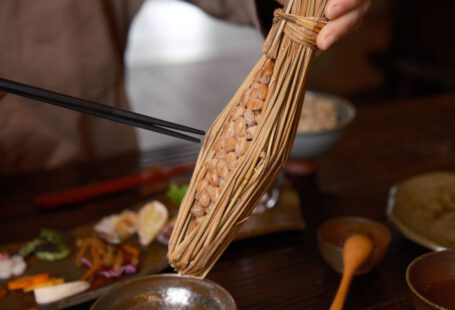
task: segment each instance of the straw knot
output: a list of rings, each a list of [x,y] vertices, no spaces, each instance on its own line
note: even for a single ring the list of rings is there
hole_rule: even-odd
[[[263,51],[269,58],[276,59],[278,52],[278,47],[283,33],[292,40],[296,42],[312,49],[317,49],[316,42],[317,37],[321,29],[326,25],[327,21],[325,18],[313,16],[302,16],[286,13],[281,8],[274,11],[274,23],[264,43]]]
[[[311,16],[307,17],[284,13],[281,9],[277,9],[274,14],[274,23],[281,21],[279,20],[285,21],[284,29],[283,30],[285,35],[286,35],[293,40],[299,43],[314,49],[317,49],[316,42],[317,35],[327,22],[327,20],[323,18]]]

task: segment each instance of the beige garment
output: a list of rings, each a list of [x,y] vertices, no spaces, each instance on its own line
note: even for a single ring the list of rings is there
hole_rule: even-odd
[[[129,23],[141,2],[137,0],[33,0],[1,0],[0,5],[0,76],[6,78],[118,107],[127,108],[127,104],[123,86],[123,52]],[[58,166],[67,163],[84,160],[133,149],[136,145],[136,137],[133,128],[94,118],[71,111],[11,95],[8,95],[0,101],[0,172],[27,171]]]
[[[259,27],[259,22],[257,17],[256,2],[255,0],[228,0],[230,1],[222,0],[192,0],[191,2],[195,3],[203,9],[208,13],[216,17],[227,20],[231,22]],[[257,0],[266,2],[267,0]]]
[[[281,7],[278,0],[193,0],[189,1],[198,5],[208,13],[216,17],[227,20],[235,23],[254,26],[261,30],[262,34],[266,35],[272,24],[274,10]]]
[[[108,105],[124,108],[128,108],[124,90],[123,77],[123,56],[128,28],[132,18],[141,4],[140,0],[0,0],[0,77],[18,81]],[[135,149],[137,140],[134,129],[126,126],[84,115],[71,111],[11,95],[7,95],[0,102],[0,173],[21,172],[55,167],[74,162],[107,156]],[[240,23],[257,25],[254,0],[197,0],[194,2],[213,15]]]

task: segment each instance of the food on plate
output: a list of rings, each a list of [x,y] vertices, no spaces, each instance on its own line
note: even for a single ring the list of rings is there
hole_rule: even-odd
[[[104,218],[98,223],[94,227],[95,232],[99,234],[101,238],[113,244],[118,244],[126,240],[137,232],[137,227],[138,217],[135,211],[126,210],[119,214],[111,215]]]
[[[35,239],[29,242],[20,249],[19,252],[20,255],[25,257],[33,253],[41,243],[41,240]]]
[[[88,285],[84,284],[82,289],[80,284],[97,280],[94,284],[104,286],[112,282],[107,282],[101,278],[114,278],[138,273],[142,248],[139,244],[139,240],[145,245],[149,245],[162,231],[168,220],[168,209],[158,201],[152,201],[136,211],[126,210],[115,215],[116,221],[111,227],[121,241],[117,244],[112,244],[101,238],[101,229],[86,238],[86,227],[73,233],[83,238],[76,240],[74,256],[69,260],[75,259],[77,267],[73,265],[70,271],[61,270],[58,266],[65,266],[66,262],[54,263],[40,262],[33,257],[26,260],[27,256],[35,256],[41,260],[53,261],[65,257],[70,253],[69,240],[60,232],[45,228],[32,240],[20,248],[20,255],[13,255],[0,251],[0,279],[6,279],[3,291],[0,283],[0,300],[7,294],[6,303],[22,298],[27,293],[34,292],[37,304],[47,304],[87,289]],[[75,290],[72,285],[64,286],[68,280],[75,280],[74,275],[75,270],[81,276]],[[149,268],[149,264],[155,264],[155,255],[150,259],[140,268]],[[159,260],[163,259],[163,247],[159,245]],[[124,240],[137,233],[139,238],[134,237],[128,244]],[[62,278],[54,276],[50,271],[56,269]],[[22,276],[28,264],[30,266],[26,276]],[[150,257],[148,251],[144,252],[144,258]],[[29,293],[27,298],[32,297]]]
[[[23,291],[25,292],[29,292],[34,290],[38,288],[44,287],[48,287],[53,286],[64,283],[65,282],[63,278],[49,278],[49,280],[45,282],[33,284],[24,288]]]
[[[86,267],[89,269],[79,278],[82,280],[92,280],[96,273],[108,278],[117,277],[126,274],[132,274],[137,272],[139,260],[139,250],[135,247],[126,244],[120,245],[112,245],[95,236],[84,239],[77,240],[78,251],[76,255],[76,265]]]
[[[455,250],[455,173],[442,171],[437,171],[418,175],[399,183],[396,188],[396,192],[393,200],[394,204],[393,209],[389,210],[389,215],[400,230],[414,240],[418,242],[423,239],[426,244],[431,244],[450,249]]]
[[[26,269],[27,266],[22,256],[18,255],[15,255],[11,257],[6,253],[2,253],[0,256],[0,279],[9,279],[10,277],[22,275]]]
[[[166,195],[174,204],[179,205],[180,205],[188,188],[188,184],[183,185],[171,184],[170,185],[166,193]]]
[[[139,215],[138,234],[140,243],[144,246],[148,246],[156,237],[164,226],[168,218],[168,213],[167,209],[163,204],[158,201],[153,201],[148,203],[139,211]]]
[[[49,281],[49,274],[47,273],[40,273],[34,275],[21,277],[13,280],[10,280],[7,285],[9,290],[22,290],[33,285],[39,284],[42,283]]]
[[[52,261],[59,260],[66,258],[70,253],[70,249],[66,243],[64,236],[59,232],[54,230],[43,228],[40,232],[39,236],[25,245],[19,250],[19,254],[25,257],[34,253],[36,257],[42,260],[48,261]]]
[[[315,132],[333,129],[337,126],[337,114],[335,102],[325,99],[319,98],[308,93],[303,104],[298,127],[298,132],[304,133],[307,132]]]
[[[136,233],[137,233],[142,246],[147,246],[153,241],[168,219],[168,212],[166,207],[159,201],[151,201],[145,205],[137,212],[129,210],[125,210],[120,214],[111,215],[104,218],[94,226],[95,232],[104,240],[112,244],[120,244]],[[176,192],[181,191],[181,189],[174,189],[172,194],[175,198],[177,196]]]
[[[42,287],[34,289],[34,294],[35,300],[37,304],[46,304],[54,302],[60,300],[64,298],[78,294],[86,290],[90,287],[89,283],[85,281],[73,281],[75,282],[70,282],[56,285],[48,287]]]

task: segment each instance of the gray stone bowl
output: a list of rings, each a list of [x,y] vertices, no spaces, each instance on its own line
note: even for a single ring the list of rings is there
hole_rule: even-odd
[[[332,101],[335,105],[337,116],[337,126],[333,129],[315,132],[303,132],[305,133],[298,132],[297,134],[291,151],[290,158],[305,160],[312,160],[317,158],[326,152],[336,144],[344,132],[345,128],[350,124],[355,117],[356,112],[354,106],[346,100],[342,98],[315,92],[307,92],[307,96],[312,96],[317,103],[318,100],[325,101]]]

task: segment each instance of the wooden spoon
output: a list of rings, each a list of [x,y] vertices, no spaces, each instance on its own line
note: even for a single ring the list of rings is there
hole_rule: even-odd
[[[370,239],[366,236],[362,234],[355,234],[347,238],[343,247],[343,276],[335,298],[329,310],[342,310],[352,279],[356,272],[368,259],[373,249],[373,245]]]

